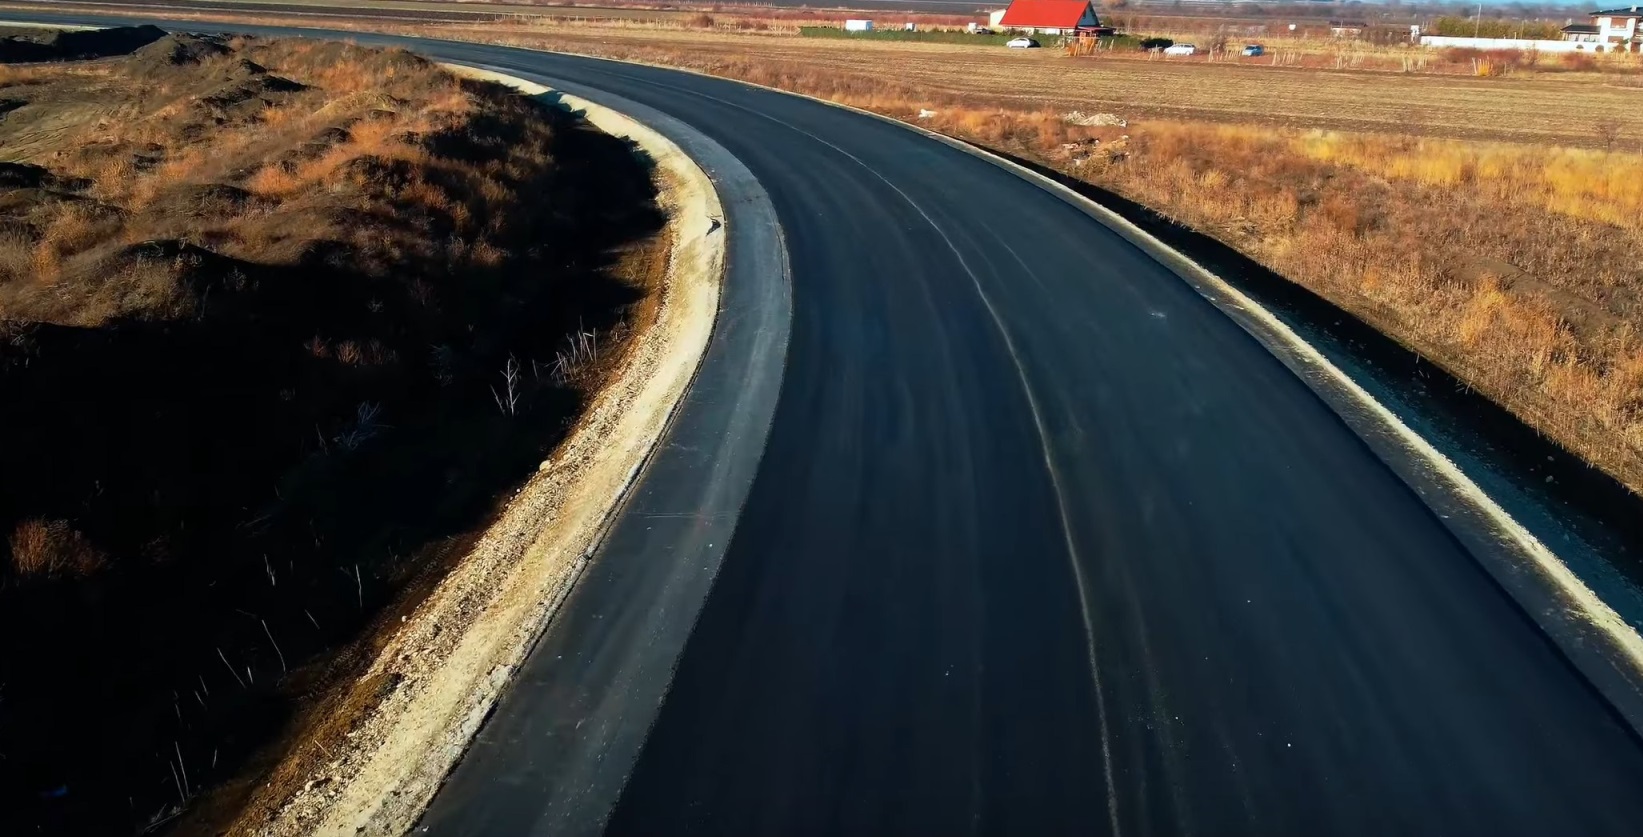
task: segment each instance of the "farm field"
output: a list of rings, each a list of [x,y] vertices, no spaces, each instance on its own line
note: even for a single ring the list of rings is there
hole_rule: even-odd
[[[1070,58],[1053,49],[1022,51],[966,45],[806,38],[711,31],[675,31],[543,24],[526,25],[436,26],[432,31],[446,37],[508,39],[565,51],[675,63],[675,59],[695,68],[803,63],[824,84],[846,89],[859,82],[876,81],[893,60],[899,82],[924,92],[932,102],[955,101],[1019,108],[1105,110],[1130,119],[1145,117],[1368,132],[1395,132],[1447,137],[1577,145],[1597,145],[1592,128],[1601,121],[1618,121],[1625,135],[1643,139],[1643,111],[1635,107],[1638,91],[1596,74],[1559,74],[1498,78],[1274,67],[1251,58],[1249,64],[1106,57]]]
[[[1150,208],[1172,222],[1205,233],[1350,312],[1451,370],[1528,422],[1636,489],[1643,489],[1643,347],[1638,338],[1643,277],[1629,256],[1643,245],[1643,123],[1629,66],[1615,63],[1605,72],[1524,72],[1502,77],[1289,67],[1232,61],[1172,60],[1110,54],[1073,58],[1053,49],[1027,51],[957,44],[799,37],[793,20],[699,13],[683,21],[501,21],[463,24],[328,18],[326,26],[503,44],[669,65],[815,95],[901,118],[1040,163]],[[303,19],[258,15],[243,20],[303,26]],[[1121,124],[1079,125],[1078,113]]]
[[[887,41],[845,42],[711,32],[667,32],[557,27],[550,34],[521,34],[522,27],[435,27],[438,34],[674,65],[815,95],[891,115],[1045,165],[1154,210],[1169,221],[1205,233],[1361,318],[1448,369],[1528,422],[1637,490],[1643,487],[1643,350],[1636,327],[1643,316],[1643,277],[1627,255],[1643,245],[1643,158],[1626,75],[1565,73],[1488,78],[1110,58],[1073,59],[1048,50],[1010,51]],[[1580,102],[1581,120],[1555,116],[1554,102]]]
[[[1255,124],[1276,127],[1371,132],[1581,146],[1606,146],[1610,134],[1632,143],[1643,142],[1643,111],[1634,106],[1643,75],[1525,72],[1502,78],[1481,78],[1455,73],[1404,73],[1369,70],[1274,66],[1277,56],[1221,61],[1151,58],[1129,53],[1070,58],[1057,49],[1009,50],[989,45],[799,37],[793,9],[730,9],[723,13],[577,7],[530,7],[530,14],[568,17],[427,23],[327,17],[326,25],[525,45],[586,54],[685,65],[708,72],[781,63],[806,65],[823,84],[845,89],[880,80],[887,60],[894,60],[899,82],[922,91],[931,100],[1031,109],[1099,109],[1125,117]],[[343,0],[324,8],[419,9],[458,7],[520,8],[502,4],[459,4],[388,0]],[[266,23],[280,22],[271,5],[318,8],[305,0],[257,1],[254,16]],[[1379,55],[1433,56],[1434,51],[1365,46]],[[829,12],[807,9],[808,22],[829,21]],[[621,15],[618,20],[581,17],[592,14]],[[201,19],[223,17],[224,12],[200,12]],[[94,4],[99,13],[119,6]],[[213,0],[229,6],[241,0]]]

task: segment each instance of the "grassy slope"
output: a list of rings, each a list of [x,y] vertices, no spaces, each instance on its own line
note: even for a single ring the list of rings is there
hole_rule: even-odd
[[[314,42],[164,38],[123,59],[0,69],[0,95],[10,106],[0,132],[0,368],[0,728],[0,833],[126,833],[237,774],[240,794],[273,759],[289,717],[356,673],[373,640],[364,630],[434,580],[501,495],[543,460],[611,363],[647,299],[660,220],[650,179],[621,143],[494,85],[458,81],[413,55]],[[599,357],[576,353],[574,334],[598,331]]]

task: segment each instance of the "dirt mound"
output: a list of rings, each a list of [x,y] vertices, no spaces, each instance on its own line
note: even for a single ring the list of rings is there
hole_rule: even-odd
[[[209,59],[229,54],[231,51],[221,37],[187,34],[169,34],[135,51],[129,64],[128,72],[141,75],[146,71],[161,70],[192,65],[198,65]]]
[[[413,56],[314,42],[172,35],[92,66],[29,66],[4,97],[23,103],[0,118],[0,271],[0,641],[0,834],[130,834],[169,819],[182,800],[217,790],[202,819],[239,809],[298,712],[369,658],[369,626],[399,623],[386,609],[415,602],[467,537],[572,427],[604,368],[619,361],[645,285],[617,280],[667,264],[648,249],[659,223],[650,177],[620,141],[573,125],[568,115],[488,89],[471,88]],[[576,378],[549,372],[573,335],[596,329],[601,351]],[[505,371],[506,409],[493,393]],[[172,833],[222,833],[206,826]]]
[[[399,49],[377,50],[341,42],[330,41],[314,44],[308,60],[321,65],[349,64],[357,66],[369,74],[376,75],[426,72],[432,65],[429,61],[415,54]]]
[[[40,188],[12,188],[0,187],[0,218],[12,221],[26,221],[32,216],[38,215],[43,216],[57,212],[61,203],[85,201],[81,196]],[[21,229],[9,225],[7,229]]]
[[[166,32],[158,27],[145,25],[94,30],[53,32],[37,35],[11,36],[0,40],[0,63],[85,60],[125,55],[166,38]]]
[[[56,178],[49,170],[42,166],[26,163],[0,162],[0,188],[43,188],[54,184]]]
[[[265,109],[278,103],[282,95],[300,92],[306,88],[300,83],[264,72],[249,75],[243,79],[227,84],[199,97],[195,104],[218,121],[223,121],[255,116]]]

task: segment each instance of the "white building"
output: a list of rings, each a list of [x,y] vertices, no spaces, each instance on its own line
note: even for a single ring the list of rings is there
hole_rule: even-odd
[[[1635,51],[1640,43],[1639,22],[1643,15],[1638,5],[1627,8],[1590,12],[1591,22],[1586,24],[1572,24],[1563,28],[1563,40],[1583,44],[1587,44],[1625,51]]]

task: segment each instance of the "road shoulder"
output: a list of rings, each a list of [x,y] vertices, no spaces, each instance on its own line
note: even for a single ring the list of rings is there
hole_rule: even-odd
[[[590,102],[567,101],[605,132],[628,137],[657,168],[673,246],[667,279],[652,327],[636,339],[627,362],[565,444],[518,493],[494,525],[378,655],[362,682],[384,683],[389,691],[349,733],[347,752],[336,752],[263,822],[240,821],[239,830],[270,835],[349,833],[396,834],[407,832],[480,727],[515,672],[584,571],[691,382],[713,332],[725,262],[724,239],[714,220],[723,217],[718,196],[706,173],[670,141],[634,121]],[[481,77],[510,84],[533,96],[549,92],[541,86],[482,72]]]

